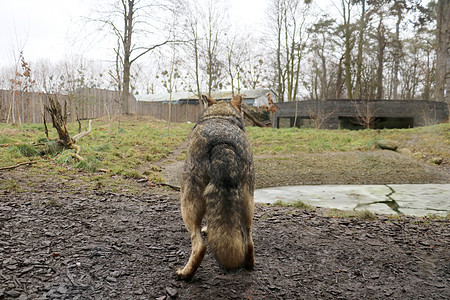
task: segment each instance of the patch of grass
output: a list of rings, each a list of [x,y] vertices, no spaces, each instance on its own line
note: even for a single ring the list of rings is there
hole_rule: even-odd
[[[161,183],[163,182],[163,178],[162,178],[160,173],[159,172],[151,171],[145,171],[144,174],[148,179],[150,182],[155,183]]]
[[[326,210],[326,215],[327,215],[334,218],[346,218],[355,219],[368,220],[368,221],[376,219],[376,215],[373,213],[367,210],[355,211],[350,211],[337,209],[333,208],[333,209]]]
[[[57,155],[61,148],[58,143],[54,140],[46,140],[48,141],[44,141],[43,148],[43,152],[47,155],[52,156]]]
[[[44,206],[48,208],[51,207],[59,207],[60,205],[60,204],[57,199],[51,199],[47,201],[46,201],[44,205],[46,205]]]
[[[295,128],[286,128],[276,129],[270,128],[248,127],[247,129],[253,148],[254,154],[284,154],[300,152],[354,151],[366,151],[374,148],[378,140],[385,139],[392,139],[399,143],[401,148],[406,147],[415,152],[419,151],[433,156],[446,157],[450,157],[450,123],[445,123],[431,126],[406,129],[362,130],[355,131],[347,130],[331,130],[304,128],[299,129]]]
[[[73,164],[74,159],[71,150],[63,150],[58,156],[55,161],[57,161],[55,162],[64,166]]]
[[[122,173],[123,176],[127,178],[138,179],[142,178],[142,175],[136,171],[134,170],[130,170],[132,171],[126,171]]]
[[[391,215],[387,215],[387,218],[391,220],[399,221],[403,219],[403,216],[398,214],[389,214]]]
[[[367,210],[363,210],[361,211],[357,211],[356,219],[357,218],[363,220],[374,220],[376,219],[376,215],[373,213]]]
[[[300,200],[294,201],[296,202],[284,202],[280,200],[279,200],[270,205],[273,205],[271,206],[288,207],[294,207],[299,209],[306,210],[311,211],[309,210],[314,210],[313,206],[309,205],[305,203]]]
[[[103,144],[95,146],[94,146],[92,150],[98,152],[106,152],[110,151],[111,147],[111,145],[107,143],[108,144]]]
[[[31,145],[27,144],[24,144],[16,146],[17,147],[17,151],[22,155],[26,157],[33,157],[38,156],[40,155],[40,151],[35,147]]]
[[[425,220],[450,220],[450,212],[448,212],[447,215],[443,216],[445,215],[430,214],[428,214],[422,218]]]
[[[12,140],[12,139],[6,136],[4,136],[0,134],[0,144],[7,144],[11,142]]]
[[[13,193],[22,192],[24,191],[20,186],[15,180],[10,180],[6,179],[8,180],[1,180],[0,183],[0,190],[1,190],[5,193]]]
[[[100,164],[100,161],[96,158],[92,156],[88,156],[83,160],[78,162],[74,165],[76,168],[80,168],[85,170],[89,172],[95,172],[98,168]]]

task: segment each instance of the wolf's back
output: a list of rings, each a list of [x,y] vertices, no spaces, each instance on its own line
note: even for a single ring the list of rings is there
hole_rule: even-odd
[[[243,218],[246,207],[254,203],[249,197],[253,192],[253,165],[250,147],[246,135],[242,130],[226,124],[215,123],[214,127],[208,132],[209,138],[209,182],[204,191],[204,197],[206,201],[206,209],[208,232],[208,242],[219,264],[226,269],[235,269],[243,266],[247,251],[248,235]],[[220,130],[223,125],[225,130]]]

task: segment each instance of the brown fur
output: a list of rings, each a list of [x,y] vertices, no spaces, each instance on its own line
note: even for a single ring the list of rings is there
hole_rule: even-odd
[[[202,97],[209,104],[191,133],[190,141],[182,178],[181,199],[181,212],[186,227],[190,234],[192,246],[192,251],[188,262],[185,267],[177,270],[178,277],[186,280],[192,278],[203,258],[206,250],[206,245],[201,236],[201,226],[202,218],[206,215],[208,243],[219,264],[226,269],[236,269],[241,267],[254,268],[254,248],[251,231],[254,205],[253,197],[254,187],[254,171],[251,147],[246,135],[241,112],[242,97],[235,97],[230,104],[222,101],[217,102],[206,96]]]

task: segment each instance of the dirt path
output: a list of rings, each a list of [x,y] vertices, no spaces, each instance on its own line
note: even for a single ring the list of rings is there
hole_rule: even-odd
[[[42,182],[30,190],[18,193],[0,193],[0,299],[254,299],[448,299],[450,295],[448,278],[450,274],[450,237],[449,222],[444,220],[426,220],[413,218],[391,219],[381,216],[374,221],[342,219],[323,216],[319,213],[289,208],[256,206],[254,233],[256,255],[256,270],[225,273],[219,267],[208,253],[193,281],[188,283],[177,281],[173,275],[174,270],[185,263],[190,252],[189,238],[181,219],[177,194],[158,189],[150,189],[148,185],[142,184],[142,194],[135,196],[100,191],[94,192],[81,187],[64,189],[54,184]],[[11,173],[2,173],[0,180],[10,179]]]

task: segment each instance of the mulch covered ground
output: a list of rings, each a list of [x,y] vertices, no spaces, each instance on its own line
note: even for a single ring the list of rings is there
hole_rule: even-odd
[[[257,205],[254,219],[255,271],[222,272],[209,252],[191,282],[177,281],[173,272],[187,262],[190,250],[189,237],[181,219],[178,195],[159,189],[152,189],[143,184],[141,195],[135,196],[77,188],[70,188],[42,183],[31,190],[12,194],[0,190],[0,299],[246,299],[450,299],[450,233],[448,220],[426,220],[411,217],[399,219],[378,216],[375,221],[329,217],[321,213],[290,208]],[[0,181],[8,178],[5,173],[0,175]]]

